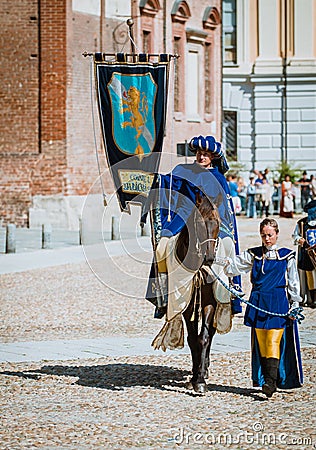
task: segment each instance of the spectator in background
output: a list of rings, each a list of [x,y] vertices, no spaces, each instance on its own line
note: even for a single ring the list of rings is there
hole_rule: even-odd
[[[261,188],[261,217],[265,216],[268,217],[269,215],[269,211],[271,200],[271,188],[269,184],[267,179],[263,176],[263,182]]]
[[[316,180],[314,176],[315,175],[311,175],[310,179],[311,191],[311,195],[313,200],[315,200],[316,198]]]
[[[272,189],[273,183],[273,177],[271,173],[269,168],[266,168],[264,171],[263,175],[266,179],[268,183],[271,187]]]
[[[273,214],[279,214],[280,208],[280,199],[281,195],[280,190],[280,183],[276,180],[273,181],[272,200],[273,210]]]
[[[231,195],[234,207],[234,210],[235,214],[240,214],[241,210],[241,203],[240,199],[238,195],[238,190],[237,177],[234,173],[233,175],[231,175],[228,182]]]
[[[254,175],[250,175],[249,180],[249,184],[247,187],[247,217],[252,218],[257,218],[256,201],[255,196],[256,198],[256,191],[257,191],[255,183],[255,179]]]
[[[281,184],[281,192],[280,213],[280,217],[291,218],[293,218],[294,208],[294,203],[293,186],[289,175],[287,174]]]
[[[257,176],[256,180],[255,178],[256,192],[256,198],[255,196],[257,215],[261,213],[262,195],[262,190],[261,190],[263,183],[263,175],[261,171],[256,170],[254,171]]]
[[[308,179],[306,170],[304,171],[301,178],[297,181],[300,186],[301,194],[301,208],[304,210],[305,205],[310,201],[311,195],[311,183],[310,179]]]
[[[257,176],[257,178],[255,180],[255,184],[258,185],[262,184],[263,182],[263,175],[261,171],[255,170],[254,172]]]
[[[241,212],[245,213],[246,211],[246,203],[247,191],[247,187],[245,183],[244,178],[240,176],[237,180],[238,190],[238,195],[240,199],[241,205]]]

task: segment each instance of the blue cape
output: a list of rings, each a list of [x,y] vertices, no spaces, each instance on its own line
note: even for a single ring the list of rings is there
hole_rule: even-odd
[[[177,234],[182,230],[195,205],[197,191],[207,196],[217,206],[221,221],[220,237],[229,236],[236,242],[238,239],[235,217],[232,206],[229,189],[226,179],[220,172],[217,167],[208,170],[195,163],[191,164],[179,165],[169,174],[159,176],[159,184],[160,213],[162,229],[161,236],[172,236]]]

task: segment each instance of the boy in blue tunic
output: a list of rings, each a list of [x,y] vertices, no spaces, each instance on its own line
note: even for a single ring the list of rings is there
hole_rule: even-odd
[[[267,397],[271,397],[276,390],[277,386],[283,388],[294,388],[302,386],[302,370],[297,327],[297,323],[287,316],[288,311],[298,307],[301,300],[299,280],[295,259],[295,252],[286,248],[278,248],[277,243],[279,231],[277,222],[273,219],[265,219],[260,224],[261,246],[249,249],[232,259],[228,258],[228,262],[224,269],[225,274],[229,276],[244,274],[251,271],[251,277],[252,289],[249,302],[259,309],[248,305],[245,312],[244,324],[252,328],[252,378],[255,385],[262,386],[262,391]]]

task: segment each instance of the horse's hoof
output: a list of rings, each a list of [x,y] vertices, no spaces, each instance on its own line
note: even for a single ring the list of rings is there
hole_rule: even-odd
[[[186,389],[191,390],[193,390],[194,389],[193,384],[191,381],[188,381],[185,385]]]
[[[193,386],[194,391],[199,394],[204,395],[207,391],[207,387],[206,383],[194,383]]]

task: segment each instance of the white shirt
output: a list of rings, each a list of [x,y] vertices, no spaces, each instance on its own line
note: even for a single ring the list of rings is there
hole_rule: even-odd
[[[238,255],[234,258],[227,258],[228,264],[224,268],[224,272],[227,276],[232,277],[238,275],[242,275],[247,273],[251,271],[253,264],[254,256],[247,250]],[[299,302],[303,301],[300,295],[300,285],[298,272],[296,264],[296,260],[294,258],[290,258],[287,262],[287,290],[292,304],[296,303],[295,307],[299,306]],[[266,247],[268,251],[265,253],[264,257],[267,259],[277,259],[278,256],[277,251],[279,248],[276,244],[270,247]]]

